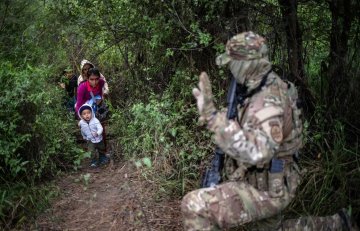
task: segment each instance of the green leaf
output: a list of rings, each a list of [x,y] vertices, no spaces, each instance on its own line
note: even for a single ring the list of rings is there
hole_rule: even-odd
[[[135,166],[138,168],[140,168],[142,165],[141,161],[135,161]]]
[[[149,168],[153,167],[152,166],[152,163],[150,159],[151,158],[145,157],[142,159],[142,162]]]
[[[172,136],[175,137],[176,137],[177,131],[177,129],[176,128],[172,128],[171,131],[170,131]]]

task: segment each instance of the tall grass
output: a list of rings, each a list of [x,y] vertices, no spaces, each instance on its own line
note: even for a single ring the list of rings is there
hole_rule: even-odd
[[[357,141],[353,146],[349,144],[347,135],[344,124],[336,119],[332,121],[328,121],[326,125],[316,126],[307,136],[307,143],[301,155],[300,165],[302,168],[302,176],[303,174],[302,184],[299,186],[296,199],[289,208],[293,215],[318,215],[320,216],[334,214],[342,208],[351,208],[354,217],[359,217],[360,199],[358,196],[360,192],[358,186],[360,182],[360,155]],[[323,121],[322,117],[321,119],[316,121]]]

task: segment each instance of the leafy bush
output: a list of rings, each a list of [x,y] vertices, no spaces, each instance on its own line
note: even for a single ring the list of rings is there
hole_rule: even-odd
[[[53,177],[61,168],[67,168],[72,166],[84,156],[84,152],[75,145],[75,140],[73,133],[75,126],[70,117],[66,115],[61,101],[62,97],[62,91],[50,82],[50,70],[46,68],[35,68],[28,66],[21,68],[16,68],[8,63],[0,63],[0,76],[2,97],[0,99],[0,170],[2,175],[0,189],[0,194],[2,198],[0,206],[1,223],[8,224],[24,218],[14,215],[14,211],[29,209],[27,205],[31,199],[31,204],[36,205],[36,200],[43,200],[42,195],[34,192],[25,196],[26,192],[37,189],[28,189],[29,186],[33,186],[45,178]]]
[[[211,144],[209,135],[204,128],[198,131],[196,106],[187,101],[191,96],[191,85],[179,85],[175,86],[171,85],[161,98],[152,94],[147,103],[139,102],[132,105],[130,110],[124,109],[117,109],[112,116],[112,130],[116,136],[126,159],[131,159],[136,161],[142,158],[147,157],[151,159],[153,163],[154,176],[162,183],[159,184],[166,188],[168,192],[175,192],[172,194],[178,196],[184,193],[185,187],[192,187],[194,183],[198,181],[200,177],[199,166]],[[189,73],[183,72],[179,72],[174,78],[182,77],[181,81],[186,82],[186,78],[194,82],[194,78],[189,77]],[[179,81],[173,81],[172,84],[179,84]],[[179,90],[173,91],[175,87]]]

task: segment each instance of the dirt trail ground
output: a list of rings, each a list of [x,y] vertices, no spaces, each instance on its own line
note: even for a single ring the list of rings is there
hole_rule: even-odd
[[[119,231],[138,230],[182,230],[180,215],[180,200],[166,199],[155,200],[158,189],[154,182],[144,179],[141,175],[140,171],[135,168],[132,163],[128,162],[115,161],[115,164],[111,164],[98,170],[93,170],[85,167],[80,171],[63,177],[57,180],[57,184],[60,189],[61,195],[53,201],[50,208],[37,219],[37,230],[115,230]]]

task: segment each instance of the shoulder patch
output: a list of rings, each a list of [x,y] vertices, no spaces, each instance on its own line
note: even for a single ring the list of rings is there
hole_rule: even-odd
[[[283,134],[281,129],[278,123],[270,123],[271,128],[270,131],[271,136],[274,141],[278,143],[282,142],[283,138]]]
[[[265,107],[260,110],[257,112],[255,114],[256,119],[260,122],[262,122],[269,119],[273,117],[280,116],[284,115],[283,114],[283,109],[280,107],[272,106],[268,106],[270,107]]]

